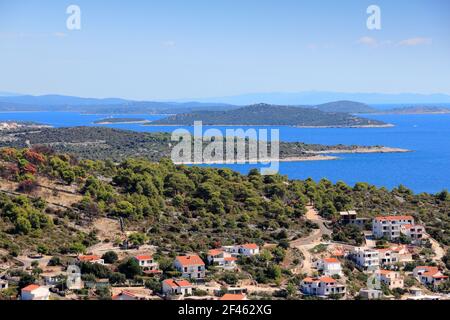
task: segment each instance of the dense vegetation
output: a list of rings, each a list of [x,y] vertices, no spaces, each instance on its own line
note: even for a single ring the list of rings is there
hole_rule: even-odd
[[[346,113],[325,112],[311,108],[304,108],[285,106],[278,106],[263,104],[260,104],[233,110],[223,111],[200,111],[191,113],[179,114],[155,121],[148,125],[193,125],[195,121],[202,121],[204,125],[245,125],[302,126],[332,126],[345,127],[371,125],[384,125],[384,123],[379,121],[356,117]]]

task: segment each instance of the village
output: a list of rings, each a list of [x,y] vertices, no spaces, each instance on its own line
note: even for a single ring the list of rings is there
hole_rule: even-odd
[[[0,292],[4,298],[11,288],[22,288],[10,299],[33,300],[96,299],[129,300],[256,300],[285,298],[289,295],[298,299],[373,300],[383,299],[420,300],[448,300],[450,295],[440,292],[441,286],[449,280],[442,260],[445,251],[425,232],[425,228],[411,216],[394,215],[378,216],[373,219],[359,218],[356,211],[341,212],[338,224],[359,226],[365,238],[364,245],[355,246],[330,240],[331,230],[327,227],[327,223],[312,207],[308,207],[307,219],[317,224],[318,228],[308,237],[291,241],[289,249],[298,253],[302,258],[297,267],[289,271],[300,279],[295,286],[285,282],[260,284],[253,279],[239,277],[243,259],[256,259],[270,248],[271,244],[244,243],[213,248],[206,252],[191,252],[176,256],[173,260],[161,259],[161,253],[154,247],[146,244],[138,246],[131,245],[126,241],[118,246],[106,241],[88,248],[89,253],[84,255],[68,255],[64,257],[53,257],[40,254],[17,257],[14,265],[7,263],[0,264]],[[105,279],[91,274],[99,274],[112,271],[117,279],[113,284],[110,277]],[[225,274],[236,279],[227,283],[221,275]],[[371,231],[363,231],[363,226],[371,223]],[[416,259],[427,261],[427,265],[417,265]],[[109,228],[117,222],[103,221]],[[353,288],[358,282],[361,288],[356,292]],[[105,228],[104,233],[116,232]],[[131,276],[140,274],[139,280]],[[351,278],[357,273],[356,279]]]

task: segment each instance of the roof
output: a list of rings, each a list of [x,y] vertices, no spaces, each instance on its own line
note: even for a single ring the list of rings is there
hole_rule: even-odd
[[[121,297],[119,296],[128,296],[132,298],[138,298],[134,294],[128,291],[122,291],[122,292],[116,295],[112,296],[112,300],[117,300]]]
[[[153,256],[149,255],[139,255],[134,257],[136,258],[136,259],[141,261],[142,260],[152,260],[153,258]]]
[[[417,270],[422,270],[426,271],[422,274],[425,276],[433,276],[438,273],[439,273],[439,269],[438,267],[428,266],[418,266],[414,269]]]
[[[247,243],[249,244],[245,244],[241,245],[242,248],[249,249],[257,249],[259,248],[257,244],[253,243]]]
[[[325,258],[324,257],[323,262],[328,263],[340,263],[338,259],[334,258]]]
[[[226,300],[230,301],[243,300],[245,299],[245,295],[243,294],[225,294],[218,300],[226,301]]]
[[[197,265],[205,265],[201,258],[197,255],[190,255],[188,256],[177,256],[176,259],[180,264],[184,266]]]
[[[319,282],[332,283],[336,283],[336,280],[332,278],[327,276],[322,276],[324,277],[316,278],[308,277],[303,279],[303,282],[311,283],[314,282]]]
[[[162,282],[168,285],[173,288],[182,287],[189,287],[193,285],[189,282],[190,281],[184,280],[167,279]]]
[[[222,254],[223,252],[223,250],[221,249],[212,249],[208,251],[208,255],[212,256],[216,256]]]
[[[87,262],[99,260],[101,259],[101,257],[96,255],[82,255],[78,257],[79,262],[80,261]]]
[[[349,210],[351,211],[344,211],[340,212],[341,217],[342,216],[351,215],[357,215],[357,212],[353,210]]]
[[[389,270],[378,270],[377,273],[383,275],[387,275],[393,273],[393,271]]]
[[[23,292],[31,292],[39,288],[40,288],[40,286],[35,284],[30,284],[32,285],[29,285],[23,288],[22,291]]]
[[[402,215],[404,216],[384,216],[376,217],[375,220],[380,221],[390,221],[407,220],[413,220],[415,219],[411,216],[406,216]]]
[[[320,278],[319,279],[320,282],[332,283],[336,283],[336,280],[330,277],[325,276]]]
[[[235,257],[225,257],[224,260],[227,261],[237,261],[237,258]]]

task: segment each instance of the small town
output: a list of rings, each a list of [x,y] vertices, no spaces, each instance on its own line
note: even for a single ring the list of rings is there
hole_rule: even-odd
[[[448,292],[448,277],[442,260],[444,253],[437,242],[427,235],[423,226],[417,223],[412,216],[379,216],[370,221],[358,217],[355,211],[340,212],[339,224],[357,226],[364,233],[365,246],[353,246],[328,240],[331,233],[326,223],[310,206],[307,216],[321,227],[305,239],[298,239],[290,243],[290,249],[299,253],[303,258],[301,265],[290,272],[298,276],[298,285],[278,283],[261,284],[251,279],[242,279],[241,263],[247,259],[259,259],[270,252],[271,244],[246,243],[212,248],[206,252],[193,252],[177,256],[167,265],[168,259],[161,259],[166,264],[163,271],[156,256],[162,257],[157,248],[145,245],[129,247],[127,242],[116,247],[109,242],[94,246],[87,255],[69,256],[47,256],[39,254],[15,258],[12,266],[11,262],[0,265],[1,275],[0,286],[2,298],[27,300],[98,299],[127,300],[249,300],[285,298],[289,296],[299,299],[350,299],[373,300],[385,299],[418,300],[450,300]],[[414,261],[419,258],[427,261],[426,265],[419,265]],[[362,227],[370,222],[372,231],[363,231]],[[356,292],[351,288],[358,284],[362,288]],[[99,275],[111,273],[112,277],[104,278]]]

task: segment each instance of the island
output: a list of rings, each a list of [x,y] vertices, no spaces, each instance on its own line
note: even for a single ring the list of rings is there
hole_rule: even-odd
[[[221,111],[200,111],[173,115],[165,118],[147,123],[144,125],[157,126],[164,126],[193,125],[195,121],[202,121],[203,125],[228,126],[284,126],[307,127],[379,127],[393,126],[383,122],[355,116],[348,113],[338,112],[326,112],[311,108],[288,106],[283,106],[264,104],[258,104],[231,110]]]
[[[107,118],[103,119],[97,120],[92,123],[97,124],[103,125],[106,124],[127,124],[140,123],[144,123],[148,122],[148,120],[143,118]]]
[[[8,147],[23,148],[35,145],[42,145],[49,147],[57,152],[72,154],[84,159],[107,160],[118,162],[130,157],[139,158],[145,158],[152,161],[159,161],[164,158],[170,158],[172,150],[175,144],[171,139],[171,135],[167,133],[157,133],[139,132],[102,127],[70,127],[66,128],[53,128],[29,129],[25,128],[21,131],[0,131],[0,147]],[[279,149],[279,162],[336,160],[338,154],[353,153],[384,153],[411,152],[408,150],[380,146],[336,145],[331,146],[316,144],[308,144],[301,142],[280,142]],[[270,142],[267,147],[271,151]],[[207,142],[203,142],[206,148]],[[191,162],[184,164],[195,164]]]

